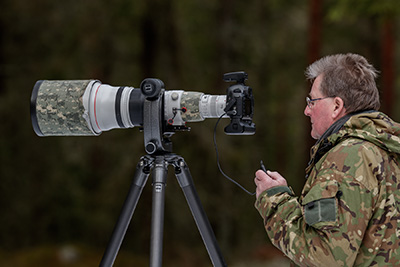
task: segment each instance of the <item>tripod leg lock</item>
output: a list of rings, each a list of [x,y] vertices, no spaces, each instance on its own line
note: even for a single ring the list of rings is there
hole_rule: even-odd
[[[194,185],[192,177],[188,166],[182,157],[178,156],[176,156],[173,161],[172,164],[174,166],[175,174],[182,189],[183,188],[188,186],[192,186]]]
[[[154,164],[153,165],[154,159],[152,158],[147,155],[142,157],[141,158],[136,167],[135,176],[133,182],[136,186],[143,188],[146,182],[148,177],[150,174]]]

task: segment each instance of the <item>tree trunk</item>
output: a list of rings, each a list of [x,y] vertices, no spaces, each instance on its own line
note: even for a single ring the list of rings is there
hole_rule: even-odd
[[[321,43],[322,18],[322,0],[310,0],[309,3],[310,10],[309,17],[309,31],[308,54],[308,61],[310,64],[316,60],[320,57]]]
[[[395,46],[395,27],[393,19],[389,18],[384,21],[383,25],[382,48],[382,97],[383,111],[390,116],[392,115],[393,111],[393,102],[395,98],[394,87],[394,83],[395,79],[394,75],[395,71],[394,72]]]
[[[308,57],[308,63],[310,64],[317,60],[320,56],[321,46],[321,42],[322,36],[321,38],[322,24],[322,0],[309,0],[309,33],[307,57]],[[311,125],[308,117],[306,120],[306,135],[305,139],[307,144],[305,148],[307,156],[310,147],[316,142],[310,137],[311,129]],[[308,161],[308,157],[303,157],[306,161],[304,165],[306,165]],[[311,87],[309,85],[307,88],[307,95],[309,92]]]

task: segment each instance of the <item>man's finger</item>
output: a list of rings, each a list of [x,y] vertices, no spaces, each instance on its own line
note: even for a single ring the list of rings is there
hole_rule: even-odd
[[[268,170],[267,169],[267,174],[271,179],[276,180],[277,180],[276,172],[272,172]]]

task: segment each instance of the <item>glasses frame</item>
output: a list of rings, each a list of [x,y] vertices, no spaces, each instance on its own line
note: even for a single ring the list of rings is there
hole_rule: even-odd
[[[307,95],[306,100],[307,105],[310,109],[313,108],[314,104],[315,101],[322,100],[328,98],[332,98],[336,96],[330,96],[318,98],[313,99],[308,96]]]

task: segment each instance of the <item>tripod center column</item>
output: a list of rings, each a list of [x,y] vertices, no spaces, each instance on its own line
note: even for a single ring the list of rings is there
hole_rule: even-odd
[[[150,261],[150,267],[162,267],[163,240],[164,213],[165,199],[165,189],[167,176],[168,164],[166,161],[164,156],[156,156],[155,159],[153,173],[153,180],[152,211],[151,238]]]

